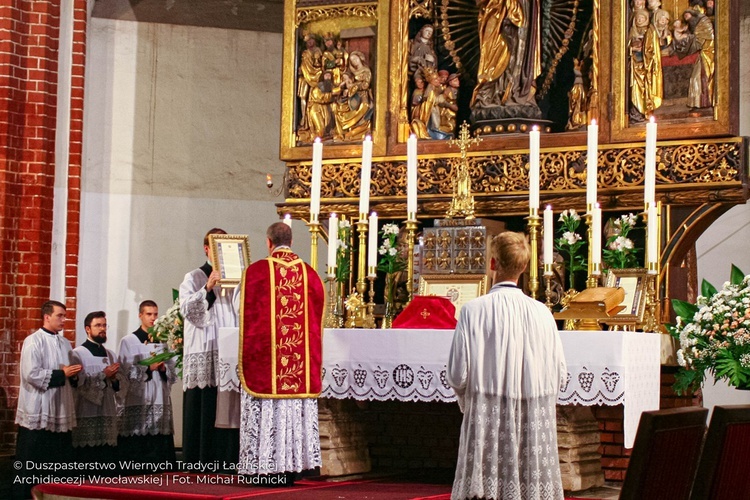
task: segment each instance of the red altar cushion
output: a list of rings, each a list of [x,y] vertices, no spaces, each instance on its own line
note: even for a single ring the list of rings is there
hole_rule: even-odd
[[[414,296],[412,300],[404,310],[394,319],[392,328],[416,329],[455,329],[457,322],[455,315],[455,307],[448,298],[439,296]]]

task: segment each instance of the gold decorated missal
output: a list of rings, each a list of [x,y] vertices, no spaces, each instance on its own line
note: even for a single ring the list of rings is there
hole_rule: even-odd
[[[555,319],[589,319],[602,320],[614,316],[625,307],[620,305],[623,301],[625,297],[625,290],[620,287],[615,288],[609,287],[596,287],[594,288],[588,288],[577,294],[570,302],[568,307],[562,311],[555,314]]]

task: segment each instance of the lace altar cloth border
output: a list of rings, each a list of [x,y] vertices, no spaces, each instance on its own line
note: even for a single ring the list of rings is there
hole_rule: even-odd
[[[355,329],[326,329],[324,333],[322,397],[342,399],[456,402],[455,394],[444,379],[447,361],[454,330],[423,330],[401,329],[377,330]],[[660,335],[646,333],[598,331],[560,331],[568,371],[558,396],[558,405],[624,405],[624,447],[632,448],[641,412],[659,409],[660,371]],[[219,352],[220,364],[235,367],[222,370],[222,386],[232,391],[239,387],[236,371],[238,338],[236,328],[222,328],[220,332]]]

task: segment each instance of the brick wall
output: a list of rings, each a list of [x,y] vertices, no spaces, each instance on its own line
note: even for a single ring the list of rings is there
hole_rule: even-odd
[[[456,403],[438,403],[383,401],[374,401],[365,403],[361,418],[365,424],[371,460],[373,469],[397,468],[402,469],[427,469],[438,468],[455,469],[458,451],[462,415]]]
[[[18,360],[23,339],[40,325],[39,308],[50,295],[50,283],[55,173],[56,118],[58,103],[58,64],[60,24],[60,1],[32,0],[0,6],[0,146],[0,236],[2,271],[0,279],[0,451],[12,449],[15,442],[15,427],[13,423],[19,383]],[[85,34],[87,13],[85,0],[74,0],[75,32],[71,127],[70,132],[69,189],[66,260],[66,297],[71,325],[75,320],[76,267],[78,258],[78,216],[80,201],[80,182],[83,93],[83,69],[85,61]]]
[[[604,406],[596,406],[592,407],[593,414],[598,421],[601,435],[601,445],[599,451],[602,456],[602,467],[607,481],[624,481],[631,451],[623,447],[624,440],[623,425],[623,409],[621,405],[612,407]],[[693,406],[702,406],[702,394],[699,392],[691,396],[677,396],[673,390],[675,367],[663,366],[661,376],[660,401],[660,409]]]

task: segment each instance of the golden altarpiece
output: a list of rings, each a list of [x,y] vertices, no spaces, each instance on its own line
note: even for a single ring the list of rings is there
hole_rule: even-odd
[[[747,140],[738,135],[738,0],[617,0],[610,2],[595,0],[409,0],[342,2],[319,0],[286,0],[284,26],[281,155],[287,166],[284,181],[285,201],[278,204],[278,212],[307,222],[310,216],[312,140],[319,136],[324,144],[320,212],[342,214],[357,220],[363,137],[372,136],[373,150],[370,207],[385,219],[406,220],[407,139],[412,132],[418,136],[418,222],[428,226],[451,210],[455,172],[463,165],[468,168],[476,217],[499,220],[520,219],[529,214],[529,131],[536,125],[541,131],[539,190],[542,204],[552,204],[557,212],[568,209],[586,210],[587,124],[598,121],[598,198],[605,215],[642,211],[646,125],[651,116],[659,123],[656,156],[656,198],[660,203],[658,300],[664,306],[669,298],[693,299],[696,287],[694,243],[703,231],[733,205],[745,203],[748,197]],[[481,140],[467,153],[450,145],[464,121]],[[660,315],[666,319],[670,309],[663,306]]]

